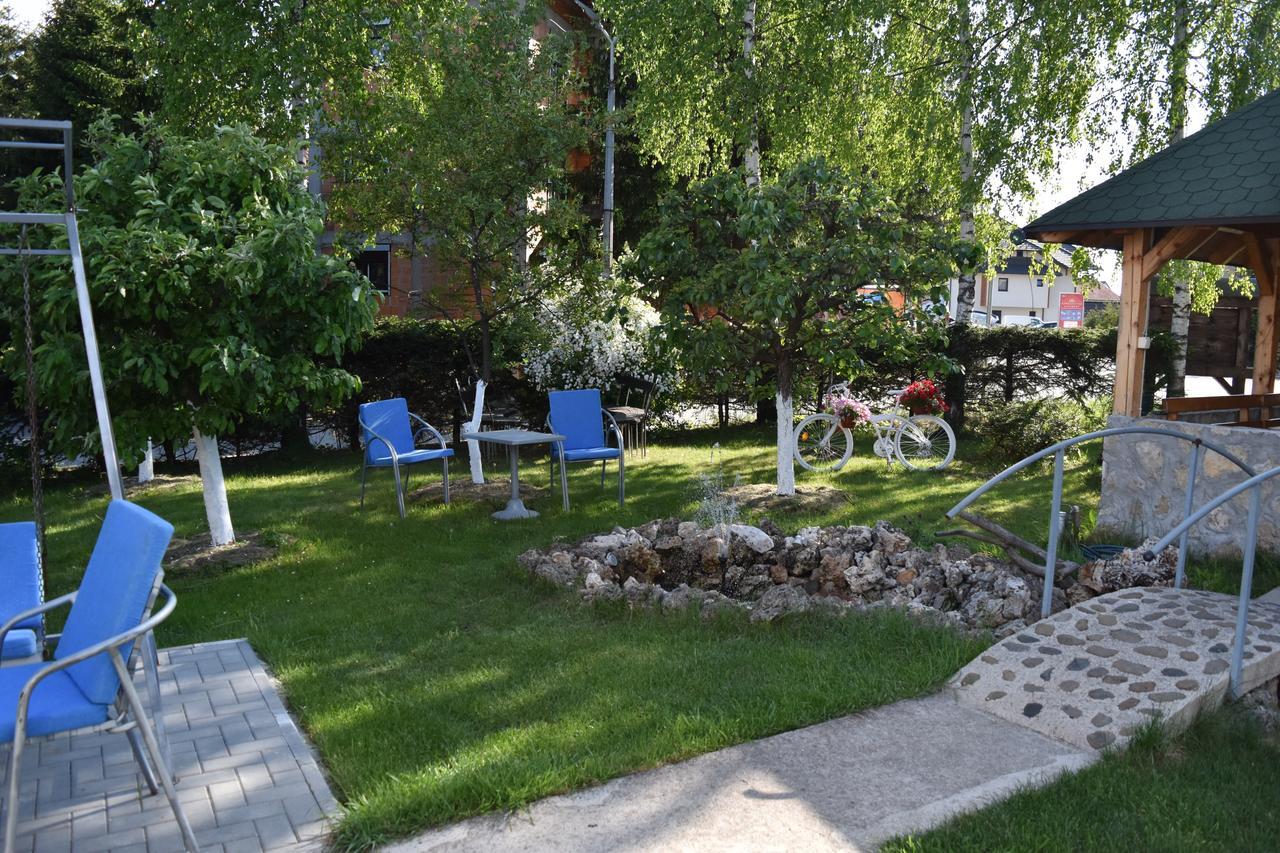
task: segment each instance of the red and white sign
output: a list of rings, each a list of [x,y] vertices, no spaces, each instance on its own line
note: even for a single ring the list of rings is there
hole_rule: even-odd
[[[1084,294],[1064,292],[1059,294],[1059,328],[1067,329],[1072,328],[1079,328],[1083,327],[1084,311]]]

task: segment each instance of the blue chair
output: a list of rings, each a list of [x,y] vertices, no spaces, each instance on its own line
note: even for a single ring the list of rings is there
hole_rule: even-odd
[[[0,587],[4,592],[0,599],[0,623],[6,622],[18,614],[37,609],[43,601],[43,588],[41,562],[36,524],[32,522],[0,523]],[[29,658],[42,652],[44,643],[44,620],[42,614],[38,613],[17,622],[0,645],[0,661]]]
[[[0,667],[0,743],[11,742],[3,850],[16,850],[22,756],[28,738],[86,729],[105,729],[126,734],[151,793],[163,788],[189,851],[199,848],[177,797],[173,775],[159,744],[156,731],[132,681],[131,666],[139,662],[154,676],[154,663],[147,651],[151,631],[173,611],[177,599],[162,582],[161,563],[174,529],[168,522],[133,504],[119,500],[111,502],[79,589],[9,619],[0,629],[0,640],[21,621],[67,604],[72,605],[52,661]],[[167,598],[160,610],[152,612],[161,591]],[[150,690],[158,720],[158,687]]]
[[[579,390],[554,391],[549,393],[550,413],[547,420],[552,432],[566,436],[565,441],[553,444],[551,449],[552,463],[559,461],[562,484],[565,478],[565,463],[601,461],[601,485],[604,485],[607,461],[615,458],[618,462],[618,500],[620,508],[625,503],[625,460],[622,452],[623,442],[621,431],[613,415],[601,405],[601,392],[597,389]],[[608,422],[617,445],[608,447],[604,426]]]
[[[393,398],[386,400],[361,404],[359,408],[359,421],[364,443],[364,452],[361,476],[361,508],[364,504],[367,469],[371,467],[390,467],[393,471],[400,517],[405,518],[405,493],[407,489],[408,471],[402,481],[400,467],[439,460],[443,462],[443,489],[444,503],[449,504],[449,460],[455,452],[447,447],[441,433],[420,417],[410,413],[405,398]],[[424,431],[440,444],[438,449],[418,449],[415,442]],[[412,427],[411,418],[422,425],[415,431]]]

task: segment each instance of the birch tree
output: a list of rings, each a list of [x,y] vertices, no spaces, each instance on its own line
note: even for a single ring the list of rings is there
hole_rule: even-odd
[[[1095,101],[1093,135],[1111,143],[1110,170],[1114,172],[1186,137],[1194,113],[1214,120],[1280,85],[1280,3],[1275,0],[1127,0],[1123,7],[1125,34],[1115,49]],[[1224,267],[1186,261],[1174,261],[1162,272],[1157,286],[1171,297],[1173,352],[1167,391],[1169,396],[1184,396],[1189,322],[1193,309],[1207,314],[1216,303]]]

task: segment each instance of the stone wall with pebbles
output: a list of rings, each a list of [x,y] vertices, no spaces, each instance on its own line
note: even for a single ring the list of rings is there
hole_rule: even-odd
[[[1108,593],[1058,613],[994,645],[958,673],[951,682],[960,701],[1076,745],[1096,749],[1122,745],[1144,725],[1157,717],[1175,729],[1187,725],[1203,707],[1220,703],[1227,692],[1230,651],[1234,635],[1236,598],[1219,593],[1171,588],[1141,588]],[[1280,675],[1280,606],[1255,602],[1251,607],[1245,650],[1244,684],[1246,690]]]
[[[1135,538],[1162,537],[1182,521],[1191,444],[1186,441],[1147,434],[1110,436],[1104,440],[1104,462],[1097,530]],[[1111,416],[1108,427],[1151,426],[1211,441],[1229,450],[1259,472],[1280,465],[1280,433],[1270,430]],[[1194,554],[1239,554],[1244,542],[1248,501],[1239,497],[1217,509],[1190,530],[1188,550]],[[1194,500],[1200,505],[1247,478],[1238,466],[1215,452],[1204,450]],[[1280,554],[1280,479],[1272,479],[1263,486],[1263,512],[1259,532],[1259,548]]]
[[[771,620],[786,613],[821,608],[836,610],[888,606],[976,630],[992,630],[999,638],[1022,630],[1039,616],[1042,581],[997,558],[939,545],[927,550],[916,547],[906,534],[884,522],[869,526],[810,527],[788,536],[767,521],[759,527],[740,524],[706,527],[668,518],[630,529],[615,528],[611,533],[525,552],[518,560],[527,571],[559,585],[578,589],[586,600],[624,599],[635,605],[650,605],[669,609],[696,606],[708,613],[725,608],[746,609],[754,620]],[[1083,569],[1080,580],[1053,592],[1056,611],[1121,585],[1169,583],[1176,557],[1171,550],[1146,563],[1136,551]]]

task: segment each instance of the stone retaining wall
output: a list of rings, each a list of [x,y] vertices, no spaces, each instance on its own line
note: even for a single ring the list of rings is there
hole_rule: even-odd
[[[1103,475],[1097,528],[1106,534],[1138,540],[1163,536],[1182,521],[1191,444],[1185,441],[1146,434],[1113,436],[1105,439]],[[1114,415],[1109,420],[1109,427],[1148,425],[1210,441],[1225,448],[1259,472],[1280,465],[1280,432],[1243,427],[1226,427]],[[1213,512],[1192,529],[1187,550],[1194,555],[1238,556],[1244,544],[1249,498],[1243,494]],[[1207,448],[1203,453],[1195,494],[1197,507],[1248,477],[1234,463]],[[1259,549],[1280,554],[1280,477],[1265,484],[1259,530]]]

